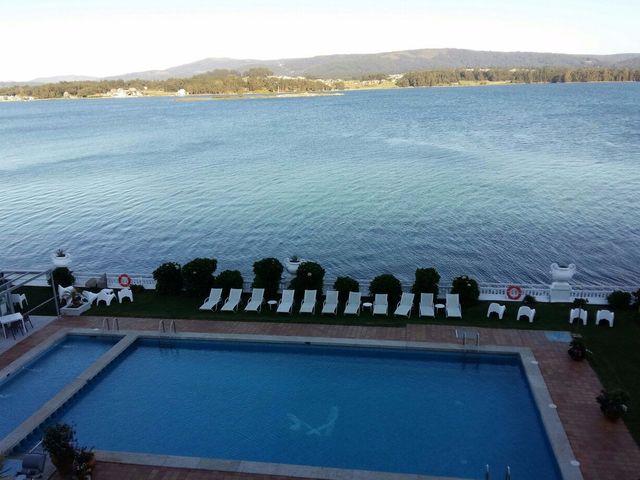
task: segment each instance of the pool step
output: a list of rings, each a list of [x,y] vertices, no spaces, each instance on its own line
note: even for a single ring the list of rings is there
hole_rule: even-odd
[[[480,346],[480,332],[476,330],[455,329],[455,335],[456,339],[460,340],[463,346],[470,346],[474,344],[476,348]]]
[[[160,320],[159,323],[158,331],[161,333],[166,333],[167,331],[165,327],[165,323],[164,320]],[[176,328],[176,324],[175,320],[171,320],[168,331],[173,333],[177,332]]]

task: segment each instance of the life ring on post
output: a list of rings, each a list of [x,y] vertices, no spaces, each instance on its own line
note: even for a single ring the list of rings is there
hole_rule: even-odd
[[[523,289],[519,286],[515,285],[509,285],[506,290],[506,294],[509,300],[517,300],[521,298],[523,293]]]
[[[119,275],[118,282],[122,287],[126,288],[130,286],[132,282],[132,281],[131,277],[127,274],[126,273]]]

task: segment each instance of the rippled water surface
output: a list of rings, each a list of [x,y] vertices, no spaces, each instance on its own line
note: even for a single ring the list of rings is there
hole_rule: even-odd
[[[576,279],[586,283],[638,283],[640,274],[640,84],[579,84],[348,92],[344,96],[262,100],[181,102],[168,98],[0,103],[1,265],[16,267],[48,266],[51,250],[65,246],[74,257],[74,269],[88,271],[150,271],[164,260],[186,261],[197,256],[217,257],[220,269],[239,268],[249,277],[253,261],[268,256],[284,257],[293,253],[322,262],[328,276],[349,275],[365,279],[387,271],[409,280],[416,267],[435,266],[446,279],[465,272],[485,281],[548,281],[548,264],[575,262],[580,270]]]

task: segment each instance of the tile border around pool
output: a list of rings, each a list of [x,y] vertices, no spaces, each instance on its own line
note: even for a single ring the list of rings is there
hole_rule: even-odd
[[[299,343],[348,347],[366,347],[488,353],[499,354],[518,354],[563,480],[583,480],[579,465],[575,465],[575,457],[533,352],[528,347],[484,346],[469,348],[459,344],[386,340],[354,339],[318,337],[208,333],[164,333],[132,330],[112,332],[95,329],[76,329],[63,330],[27,353],[0,372],[0,380],[34,359],[66,335],[109,336],[119,336],[123,338],[85,370],[77,379],[65,387],[42,407],[0,442],[0,452],[10,451],[21,441],[74,396],[89,382],[139,338],[158,338],[188,340],[250,341],[256,343]],[[244,473],[256,473],[322,479],[429,480],[451,479],[451,477],[439,477],[318,467],[230,460],[123,452],[98,451],[98,459],[108,462],[193,468]]]

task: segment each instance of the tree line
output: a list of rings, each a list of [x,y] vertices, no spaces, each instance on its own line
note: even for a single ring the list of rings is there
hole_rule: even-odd
[[[330,90],[344,88],[343,84],[331,85],[322,81],[303,78],[285,78],[273,77],[271,71],[265,68],[254,68],[243,73],[233,70],[216,70],[188,78],[173,78],[165,80],[112,80],[63,82],[39,85],[23,85],[0,88],[0,95],[28,96],[41,99],[56,98],[61,98],[66,95],[74,97],[89,97],[109,94],[113,90],[122,89],[126,90],[134,88],[140,92],[151,91],[172,94],[181,89],[185,90],[190,94],[239,94],[256,92],[275,93],[279,92],[288,93],[322,92]]]
[[[417,71],[405,73],[396,83],[399,87],[416,87],[450,85],[465,82],[500,82],[523,83],[558,83],[581,82],[603,82],[640,81],[640,70],[603,68],[583,68],[577,69],[544,67],[537,69],[464,69]]]

